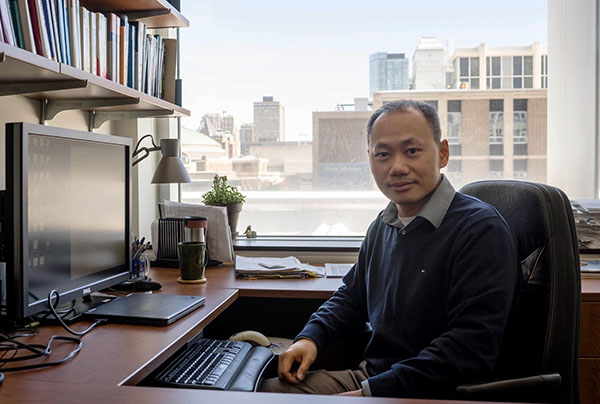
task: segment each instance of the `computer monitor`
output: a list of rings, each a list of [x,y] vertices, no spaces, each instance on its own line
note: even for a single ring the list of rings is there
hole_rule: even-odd
[[[57,290],[63,303],[77,299],[96,291],[119,283],[129,277],[131,262],[130,195],[131,139],[27,123],[7,123],[6,128],[5,156],[6,160],[6,189],[2,194],[1,215],[0,260],[6,262],[6,313],[10,319],[23,319],[48,310],[48,296],[52,290]]]

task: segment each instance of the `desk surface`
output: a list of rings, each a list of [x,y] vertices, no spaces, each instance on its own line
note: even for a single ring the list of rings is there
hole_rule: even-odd
[[[197,295],[206,295],[206,304],[167,327],[156,327],[110,324],[101,326],[82,338],[84,346],[81,352],[69,362],[53,368],[35,371],[7,373],[4,383],[0,388],[0,402],[63,402],[66,397],[73,403],[122,402],[159,403],[198,402],[265,403],[278,402],[310,404],[314,402],[355,402],[349,397],[340,397],[289,395],[203,391],[188,389],[169,389],[134,386],[219,315],[239,297],[328,298],[341,283],[341,279],[291,280],[268,280],[252,281],[235,279],[230,265],[207,270],[207,284],[187,285],[177,283],[178,270],[153,268],[151,276],[163,285],[162,293]],[[52,334],[68,335],[61,327],[41,327],[38,336],[21,339],[27,343],[45,343]],[[368,403],[434,403],[434,400],[420,401],[416,400],[369,398]],[[60,359],[75,347],[70,344],[60,344],[54,349],[49,361]],[[600,291],[600,279],[587,283],[583,290]],[[76,323],[73,328],[82,329],[90,323]]]

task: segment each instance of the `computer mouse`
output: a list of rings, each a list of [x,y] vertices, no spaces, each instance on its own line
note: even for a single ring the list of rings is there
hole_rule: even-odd
[[[271,344],[268,338],[259,332],[250,330],[237,333],[233,335],[228,339],[231,341],[243,341],[251,343],[254,346],[263,346],[267,347]]]
[[[3,373],[0,373],[0,386],[3,382],[5,377]]]

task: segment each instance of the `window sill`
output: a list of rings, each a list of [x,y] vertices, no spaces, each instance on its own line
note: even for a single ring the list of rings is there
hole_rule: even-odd
[[[340,252],[357,253],[364,238],[360,237],[322,237],[300,236],[295,237],[285,236],[262,236],[249,239],[244,237],[233,239],[233,246],[236,251],[296,251],[319,252]]]

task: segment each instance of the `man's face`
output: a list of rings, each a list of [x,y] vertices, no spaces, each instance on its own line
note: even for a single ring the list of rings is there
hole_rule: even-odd
[[[369,160],[372,174],[378,187],[386,197],[396,204],[400,216],[407,217],[416,215],[428,200],[439,184],[441,178],[440,169],[447,165],[449,154],[448,145],[446,139],[438,144],[434,139],[433,130],[422,113],[416,109],[404,112],[392,112],[383,114],[377,119],[372,127],[369,143]]]

